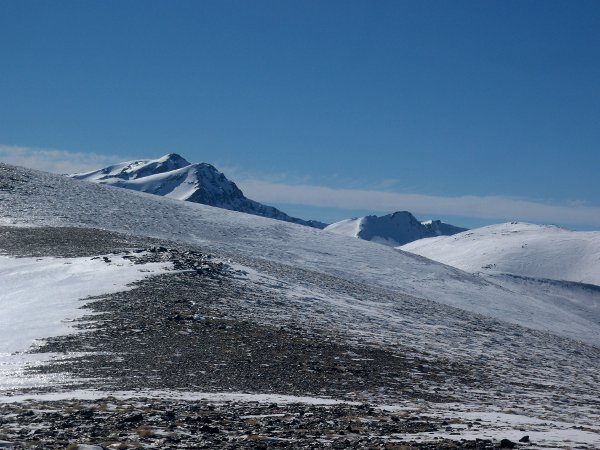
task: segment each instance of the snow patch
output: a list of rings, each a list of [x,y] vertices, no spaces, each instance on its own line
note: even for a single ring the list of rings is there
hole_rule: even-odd
[[[83,304],[80,300],[90,296],[113,293],[129,289],[128,285],[144,278],[150,274],[164,271],[168,266],[164,263],[153,263],[142,265],[137,265],[122,257],[111,255],[109,264],[100,258],[19,258],[0,256],[0,307],[2,311],[0,318],[0,392],[19,386],[24,387],[34,384],[45,384],[49,379],[36,379],[24,377],[24,367],[37,364],[48,359],[51,355],[24,354],[39,340],[53,336],[74,333],[73,321],[87,313],[80,308]]]
[[[177,391],[161,390],[118,391],[75,390],[70,391],[0,396],[0,403],[18,403],[28,400],[47,401],[74,400],[95,400],[110,397],[118,399],[155,398],[174,399],[188,401],[233,402],[245,402],[291,404],[297,403],[315,405],[328,405],[345,404],[356,405],[360,403],[333,399],[326,397],[283,395],[267,393],[208,392]]]

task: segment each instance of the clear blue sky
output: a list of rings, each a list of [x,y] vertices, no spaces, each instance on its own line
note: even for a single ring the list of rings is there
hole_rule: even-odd
[[[521,200],[556,209],[555,213],[525,214],[522,208],[494,214],[463,206],[454,215],[434,202],[415,211],[421,217],[435,215],[467,226],[513,219],[558,223],[582,229],[600,228],[600,1],[446,1],[246,1],[82,1],[0,1],[0,145],[61,150],[119,159],[157,156],[176,151],[191,161],[210,161],[246,188],[258,199],[299,215],[332,221],[353,214],[406,208],[400,195],[397,206],[360,200],[354,204],[303,197],[301,189],[314,186],[343,190],[425,195],[437,199],[469,196]],[[296,193],[282,199],[269,191],[269,183],[296,187]],[[565,218],[583,210],[581,219]]]

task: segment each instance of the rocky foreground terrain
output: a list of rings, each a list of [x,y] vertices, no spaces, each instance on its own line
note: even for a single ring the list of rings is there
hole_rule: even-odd
[[[34,351],[78,355],[31,369],[42,373],[59,372],[73,376],[67,385],[15,393],[0,404],[0,448],[88,449],[107,448],[366,448],[499,448],[501,443],[484,439],[456,441],[438,438],[428,443],[411,441],[410,434],[484,427],[481,421],[431,416],[414,411],[386,410],[369,403],[367,394],[390,390],[402,391],[414,400],[448,401],[453,399],[413,386],[410,373],[417,367],[423,371],[423,381],[434,381],[441,376],[416,355],[403,356],[380,349],[349,345],[332,335],[308,334],[298,327],[267,326],[229,316],[219,308],[222,296],[239,297],[257,296],[261,293],[244,291],[234,269],[198,249],[185,249],[168,242],[132,237],[104,231],[74,228],[0,228],[0,249],[5,253],[21,256],[91,256],[111,263],[111,254],[122,254],[140,264],[164,259],[173,263],[173,273],[145,279],[134,290],[93,299],[84,304],[92,315],[83,318],[76,326],[86,332],[49,339]],[[248,392],[273,393],[272,401],[257,401],[249,398],[185,399],[188,392]],[[274,395],[283,393],[289,396],[312,396],[331,404],[312,404]],[[449,366],[443,370],[467,377],[464,368]],[[84,399],[68,399],[70,390],[85,392]],[[160,397],[160,391],[181,392],[180,398]],[[502,443],[507,448],[514,444],[507,440]],[[146,398],[143,393],[154,392]]]
[[[323,406],[296,403],[286,404],[230,401],[222,402],[192,401],[143,398],[125,400],[108,397],[92,401],[28,401],[17,405],[11,404],[2,407],[2,434],[13,442],[14,448],[75,449],[99,450],[103,448],[118,449],[139,448],[184,449],[209,448],[248,449],[289,448],[314,449],[322,448],[399,449],[419,448],[432,449],[481,449],[514,448],[515,444],[507,440],[498,445],[484,439],[456,442],[445,439],[437,439],[430,443],[417,443],[392,438],[396,433],[406,434],[477,427],[482,426],[479,421],[465,423],[455,420],[444,420],[402,413],[389,413],[364,404],[355,406],[346,404]],[[8,441],[0,442],[0,449],[9,446]]]

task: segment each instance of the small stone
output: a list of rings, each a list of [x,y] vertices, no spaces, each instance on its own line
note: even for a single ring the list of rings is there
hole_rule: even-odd
[[[215,434],[220,432],[219,428],[210,426],[208,425],[204,425],[198,430],[204,433],[210,433]]]
[[[508,448],[510,449],[515,448],[516,444],[508,439],[502,439],[500,443],[500,448]]]
[[[143,420],[144,419],[143,414],[139,413],[135,413],[124,417],[123,421],[126,422],[134,423],[135,422],[139,422]]]

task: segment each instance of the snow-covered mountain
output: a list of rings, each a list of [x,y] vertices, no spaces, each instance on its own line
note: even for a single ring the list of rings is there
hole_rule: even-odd
[[[502,273],[527,277],[580,282],[600,285],[600,232],[576,232],[551,225],[539,225],[513,222],[479,228],[451,236],[441,236],[412,242],[399,248],[470,272],[482,272],[490,274]]]
[[[72,178],[120,187],[186,201],[198,203],[299,224],[322,229],[326,224],[312,220],[307,221],[302,219],[291,217],[275,207],[268,206],[247,198],[234,182],[228,179],[212,165],[205,163],[192,164],[176,153],[172,153],[155,160],[139,160],[120,163],[97,170],[84,173],[70,175]]]
[[[458,227],[435,220],[420,222],[409,211],[401,211],[383,216],[377,216],[373,215],[343,220],[327,226],[324,230],[334,233],[353,237],[395,247],[417,240],[434,236],[451,235],[465,231],[467,229]]]

